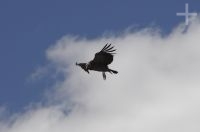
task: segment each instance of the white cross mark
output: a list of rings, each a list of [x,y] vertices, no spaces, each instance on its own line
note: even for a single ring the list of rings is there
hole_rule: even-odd
[[[185,13],[178,13],[175,15],[180,16],[185,16],[185,24],[188,25],[189,25],[189,19],[190,17],[194,17],[198,15],[197,14],[196,12],[194,13],[189,13],[189,7],[187,2],[185,5]]]

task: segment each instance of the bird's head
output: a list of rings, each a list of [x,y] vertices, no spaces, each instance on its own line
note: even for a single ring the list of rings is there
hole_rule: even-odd
[[[77,63],[76,61],[76,66],[80,66],[82,69],[88,73],[89,73],[89,69],[88,71],[86,64],[87,66],[87,63]]]

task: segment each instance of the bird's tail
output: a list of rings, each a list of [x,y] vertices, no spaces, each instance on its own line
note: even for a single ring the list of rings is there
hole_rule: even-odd
[[[109,72],[112,73],[117,74],[118,72],[119,71],[111,70],[110,68]]]

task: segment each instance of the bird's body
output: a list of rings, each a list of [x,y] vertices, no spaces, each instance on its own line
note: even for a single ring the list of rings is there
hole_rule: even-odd
[[[92,70],[102,72],[104,80],[106,79],[105,71],[106,72],[108,72],[116,74],[118,73],[117,71],[110,69],[109,69],[108,65],[112,63],[113,59],[113,54],[116,54],[112,52],[117,50],[113,49],[115,47],[111,47],[110,48],[111,44],[106,44],[100,52],[96,53],[94,59],[87,63],[76,63],[76,65],[78,65],[87,72],[89,73],[89,70]]]

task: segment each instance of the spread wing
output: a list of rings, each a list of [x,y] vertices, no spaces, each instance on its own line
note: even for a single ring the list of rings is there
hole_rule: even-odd
[[[93,63],[101,65],[108,65],[112,63],[113,59],[113,54],[116,54],[112,52],[116,51],[116,49],[112,49],[115,47],[110,45],[112,44],[107,45],[109,44],[106,44],[102,49],[100,52],[96,53],[94,58],[93,61],[92,59]]]

